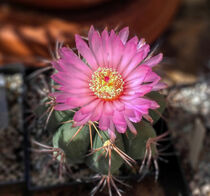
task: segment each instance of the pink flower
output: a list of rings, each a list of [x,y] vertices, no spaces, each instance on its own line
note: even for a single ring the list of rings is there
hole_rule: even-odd
[[[55,96],[57,104],[54,110],[67,110],[80,108],[75,114],[73,119],[77,127],[91,121],[98,121],[100,130],[108,131],[111,139],[115,140],[115,130],[121,133],[126,133],[127,126],[134,134],[138,133],[132,123],[137,123],[144,117],[148,116],[148,110],[160,107],[156,102],[145,98],[144,96],[151,91],[156,91],[166,86],[160,82],[160,77],[152,71],[152,67],[158,64],[162,59],[162,54],[152,57],[147,57],[150,50],[149,45],[145,43],[144,38],[139,41],[136,36],[128,40],[129,32],[128,26],[117,33],[112,29],[110,33],[105,29],[101,34],[92,27],[91,27],[88,34],[88,42],[84,41],[79,35],[75,36],[77,49],[80,56],[77,56],[71,49],[64,47],[59,50],[60,58],[52,63],[57,72],[51,78],[60,85],[59,90],[52,95]]]

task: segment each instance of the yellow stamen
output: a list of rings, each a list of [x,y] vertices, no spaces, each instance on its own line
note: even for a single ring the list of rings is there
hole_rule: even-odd
[[[93,73],[92,78],[90,81],[89,86],[90,88],[98,98],[103,99],[109,101],[117,99],[122,93],[123,91],[123,87],[124,83],[121,75],[117,72],[111,68],[103,68],[99,67],[98,70]]]

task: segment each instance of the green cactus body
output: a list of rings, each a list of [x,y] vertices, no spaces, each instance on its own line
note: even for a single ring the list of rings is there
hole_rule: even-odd
[[[105,157],[106,153],[107,152],[103,149],[99,150],[101,151],[96,152],[88,157],[87,158],[86,162],[89,167],[96,172],[98,172],[102,174],[108,174],[109,168],[109,156]],[[113,174],[118,172],[118,170],[123,163],[124,162],[122,158],[113,150],[112,149],[111,164],[111,173]],[[93,150],[101,147],[106,145],[108,143],[109,139],[108,133],[103,131],[100,132],[103,138],[103,142],[97,133],[95,136],[93,142]],[[121,134],[117,134],[117,138],[114,144],[121,150],[124,151],[124,146],[122,136]]]
[[[62,123],[70,120],[73,118],[73,112],[69,111],[56,111],[54,110],[52,114],[52,116],[50,120],[47,125],[47,130],[54,132],[55,132]]]
[[[73,112],[69,111],[53,111],[52,115],[48,124],[48,129],[52,131],[57,130],[54,134],[53,139],[53,145],[54,147],[62,149],[65,155],[65,161],[71,164],[86,163],[89,168],[101,174],[108,174],[109,170],[109,155],[106,150],[106,145],[110,142],[108,133],[104,131],[100,131],[102,138],[102,140],[98,134],[93,135],[93,150],[103,147],[100,151],[96,151],[92,154],[88,156],[87,155],[90,151],[90,140],[89,129],[88,125],[85,125],[73,140],[70,142],[71,139],[75,134],[78,131],[79,127],[72,127],[72,123],[67,123],[62,125],[61,122],[67,121],[73,119]],[[141,122],[134,124],[137,131],[137,135],[133,135],[129,130],[125,134],[121,134],[116,132],[116,139],[114,145],[124,152],[126,152],[128,156],[136,160],[142,160],[144,157],[146,149],[146,144],[149,138],[153,138],[156,137],[156,133],[152,125],[143,120]],[[112,174],[117,174],[124,161],[112,147],[111,156],[111,170],[110,170]],[[149,97],[157,102],[160,106],[158,109],[159,114],[163,112],[165,108],[165,101],[164,97],[160,93],[153,92],[147,95]],[[151,110],[149,114],[153,119],[156,123],[160,117],[160,115],[154,111]],[[151,143],[150,147],[152,151],[152,156],[155,156],[157,152],[156,145]],[[60,161],[60,155],[56,158]]]
[[[124,136],[124,140],[126,145],[126,151],[129,156],[134,159],[140,159],[140,160],[144,158],[144,156],[146,148],[146,142],[147,142],[149,138],[153,138],[156,137],[156,133],[153,127],[148,123],[142,120],[141,122],[135,124],[135,127],[138,133],[136,134],[138,135],[134,135],[130,132],[129,131],[127,132],[128,134]],[[152,144],[151,146],[153,156],[156,152],[156,146]]]
[[[47,124],[46,130],[47,129],[49,131],[54,133],[58,128],[61,124],[63,122],[68,121],[72,119],[74,114],[73,112],[68,110],[64,111],[58,111],[54,110],[51,115]],[[40,116],[46,112],[48,108],[46,105],[41,105],[35,110],[35,114],[36,116]],[[47,116],[49,113],[45,115],[42,120],[43,120],[44,123],[47,119]]]
[[[90,143],[89,134],[89,130],[87,125],[85,125],[75,137],[71,140],[71,139],[75,134],[78,131],[79,127],[72,127],[72,123],[67,123],[62,125],[61,125],[53,137],[53,145],[54,147],[62,149],[64,152],[66,161],[71,164],[81,163],[84,162],[85,157],[88,151],[88,150]]]

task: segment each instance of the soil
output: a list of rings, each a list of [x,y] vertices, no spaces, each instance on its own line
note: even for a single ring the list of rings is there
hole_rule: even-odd
[[[166,196],[162,187],[157,183],[155,183],[153,178],[146,178],[140,183],[134,183],[132,184],[132,188],[125,190],[125,194],[124,192],[123,196],[131,196],[129,195],[138,196]],[[83,185],[84,186],[78,185],[72,185],[74,186],[70,186],[63,188],[58,188],[46,191],[40,191],[34,194],[34,196],[47,196],[45,195],[52,196],[61,196],[59,195],[66,196],[70,196],[68,195],[74,196],[78,195],[80,196],[84,196],[89,195],[91,189],[90,188],[90,187]],[[108,195],[107,190],[102,191],[104,192],[100,192],[95,195],[97,196],[106,196]],[[123,191],[125,188],[124,186]]]
[[[22,107],[21,103],[20,96],[22,92],[22,74],[14,74],[12,75],[4,75],[6,83],[5,89],[6,91],[6,97],[8,104],[9,115],[8,113],[9,122],[8,127],[0,130],[0,184],[15,182],[19,182],[24,180],[24,172],[23,149],[23,141],[22,118]]]

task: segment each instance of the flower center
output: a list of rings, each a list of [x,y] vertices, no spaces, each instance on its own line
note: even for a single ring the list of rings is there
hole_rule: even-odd
[[[89,84],[90,89],[92,90],[97,97],[106,100],[112,100],[116,99],[121,95],[123,91],[123,87],[124,83],[120,74],[111,68],[103,68],[99,67],[93,74]]]

